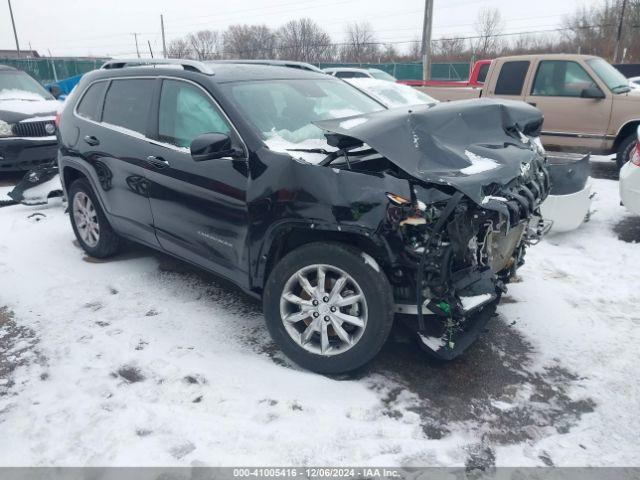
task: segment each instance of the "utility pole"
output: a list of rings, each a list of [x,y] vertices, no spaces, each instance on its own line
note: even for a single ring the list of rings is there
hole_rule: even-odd
[[[423,80],[430,80],[431,51],[432,24],[433,22],[433,6],[434,0],[425,0],[425,5],[423,26],[422,47]]]
[[[8,3],[13,30],[15,39],[17,54],[18,57],[20,57],[20,50],[18,38],[15,24],[14,17],[11,4],[11,0],[8,0]]]
[[[167,59],[167,53],[165,37],[165,30],[164,26],[163,15],[162,14],[160,15],[161,25],[162,40],[163,52],[163,57]]]
[[[136,48],[137,56],[138,58],[142,58],[141,57],[138,44],[138,37],[139,33],[132,33],[133,37],[134,35]]]
[[[627,2],[627,0],[623,0],[622,4],[622,8],[619,21],[616,40],[615,48],[614,52],[613,63],[617,63],[618,58],[618,54],[620,45],[622,32],[624,16]]]

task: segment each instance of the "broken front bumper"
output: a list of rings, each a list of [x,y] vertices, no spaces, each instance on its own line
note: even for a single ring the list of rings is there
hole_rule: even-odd
[[[428,206],[425,213],[426,218],[421,226],[415,218],[410,222],[404,221],[405,237],[410,239],[406,267],[414,271],[415,279],[414,288],[397,289],[396,312],[416,329],[424,347],[440,358],[453,358],[459,355],[473,342],[493,313],[501,296],[506,290],[505,285],[524,262],[526,247],[537,242],[549,227],[540,219],[539,206],[549,193],[550,183],[544,163],[540,161],[532,165],[531,171],[507,185],[494,186],[481,205],[455,194],[445,205],[441,204],[438,213],[430,215]]]
[[[55,134],[54,136],[44,137],[23,138],[19,137],[10,137],[0,139],[0,172],[5,171],[25,171],[44,164],[50,163],[55,160],[57,153],[57,140]]]

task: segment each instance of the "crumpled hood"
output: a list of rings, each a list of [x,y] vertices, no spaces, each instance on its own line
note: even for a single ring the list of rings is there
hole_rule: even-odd
[[[518,130],[530,136],[538,136],[542,125],[543,117],[539,110],[522,102],[503,100],[476,99],[472,100],[441,103],[437,105],[399,108],[345,118],[315,122],[319,127],[342,137],[351,137],[365,143],[412,176],[426,182],[454,186],[478,203],[482,202],[482,187],[491,184],[505,184],[522,174],[524,164],[530,163],[537,155],[529,143],[522,142]]]

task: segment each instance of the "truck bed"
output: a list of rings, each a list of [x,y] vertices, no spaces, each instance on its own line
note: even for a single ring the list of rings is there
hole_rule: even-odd
[[[446,101],[471,99],[480,97],[482,89],[477,87],[466,87],[462,86],[458,87],[452,86],[443,87],[437,86],[425,86],[423,87],[414,87],[428,95],[440,101]]]

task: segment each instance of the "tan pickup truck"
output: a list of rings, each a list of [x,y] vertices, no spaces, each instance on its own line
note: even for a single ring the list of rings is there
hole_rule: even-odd
[[[429,95],[441,101],[461,100],[477,97],[494,97],[524,101],[539,108],[545,116],[542,138],[545,147],[551,150],[586,152],[597,154],[616,154],[616,161],[620,167],[631,158],[637,129],[640,124],[640,90],[632,90],[626,78],[605,60],[594,56],[566,54],[540,54],[497,58],[492,62],[483,88],[463,87],[418,87]]]

